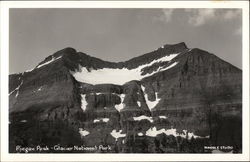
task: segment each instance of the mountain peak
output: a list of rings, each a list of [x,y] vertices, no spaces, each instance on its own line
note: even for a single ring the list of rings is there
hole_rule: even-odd
[[[162,48],[163,49],[171,48],[178,49],[184,49],[182,50],[187,49],[188,49],[188,48],[185,43],[186,42],[179,42],[181,43],[173,44],[167,44],[163,45],[160,49]]]
[[[54,57],[58,57],[63,55],[66,54],[75,54],[77,52],[74,48],[70,47],[66,47],[68,48],[65,48],[61,50],[60,50],[53,54]]]

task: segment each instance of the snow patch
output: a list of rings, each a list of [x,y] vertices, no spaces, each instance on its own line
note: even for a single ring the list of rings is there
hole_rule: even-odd
[[[104,122],[108,122],[109,120],[109,118],[103,118],[102,121]]]
[[[195,135],[194,134],[194,133],[186,131],[188,130],[183,130],[183,133],[177,133],[177,130],[172,128],[170,129],[162,129],[158,130],[156,129],[158,128],[154,127],[146,131],[146,135],[148,136],[155,137],[160,134],[163,133],[165,133],[167,135],[173,135],[175,137],[179,136],[183,138],[186,138],[190,140],[192,137],[195,138],[209,138],[209,136],[203,137]]]
[[[37,66],[36,68],[40,68],[48,64],[50,64],[50,63],[55,61],[56,60],[60,59],[62,56],[60,56],[56,58],[54,57],[52,57],[52,59],[44,63]]]
[[[96,119],[93,121],[94,123],[101,122],[108,122],[109,120],[109,118],[99,118],[101,119]]]
[[[141,106],[141,102],[139,101],[137,101],[137,104],[140,108]]]
[[[93,119],[95,120],[92,122],[96,123],[101,121],[98,119]]]
[[[81,136],[81,138],[88,135],[90,133],[82,128],[79,128],[79,132]]]
[[[143,116],[133,117],[133,118],[135,121],[146,120],[150,121],[152,124],[153,120],[152,117],[147,117],[149,116],[141,115]]]
[[[123,84],[132,80],[140,80],[146,77],[153,75],[158,72],[166,70],[173,67],[178,63],[176,62],[165,68],[161,67],[149,74],[142,75],[142,69],[146,67],[150,66],[156,63],[170,61],[177,56],[178,56],[179,53],[175,53],[177,54],[173,54],[154,60],[147,64],[141,65],[136,68],[132,69],[122,68],[123,69],[115,68],[117,69],[111,68],[106,68],[88,71],[86,67],[80,67],[80,70],[75,72],[70,71],[77,81],[92,84],[109,84],[107,83],[114,84],[123,85]]]
[[[88,103],[87,104],[86,98],[86,94],[81,94],[81,107],[83,111],[85,111]]]
[[[143,136],[143,133],[140,132],[136,135],[140,136]]]
[[[121,103],[120,104],[116,104],[115,107],[117,110],[118,111],[120,112],[125,106],[125,104],[123,103],[125,96],[125,94],[119,94],[121,95],[117,95],[120,97],[121,101]]]
[[[105,94],[103,95],[107,94],[120,95],[116,93],[102,92],[93,92],[88,94],[93,95],[98,95]],[[82,87],[81,86],[81,88],[82,88]]]
[[[28,121],[26,120],[22,120],[19,122],[25,123]]]
[[[36,91],[41,91],[42,89],[42,87],[41,87]]]
[[[165,116],[159,116],[160,119],[167,119],[167,117]]]
[[[121,130],[118,131],[114,130],[110,133],[116,140],[117,142],[118,138],[124,137],[127,135],[125,134],[120,133],[123,131]]]
[[[162,129],[157,131],[156,127],[152,127],[154,128],[150,128],[150,129],[146,131],[146,136],[156,137],[157,135],[163,133],[164,131]]]
[[[156,99],[155,101],[150,101],[148,98],[148,96],[145,92],[145,88],[142,84],[141,86],[142,90],[143,91],[146,102],[147,105],[150,110],[150,111],[159,103],[160,99],[159,97],[158,99],[158,93],[157,92],[155,93]]]

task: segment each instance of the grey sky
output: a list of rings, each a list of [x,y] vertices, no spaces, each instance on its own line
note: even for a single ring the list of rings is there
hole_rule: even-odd
[[[240,68],[242,65],[242,38],[241,29],[242,25],[241,14],[241,10],[237,9],[10,9],[10,73],[22,72],[34,67],[46,57],[61,49],[68,47],[72,47],[79,51],[83,52],[95,57],[110,61],[124,61],[151,51],[165,44],[172,44],[181,42],[185,42],[189,48],[200,48],[215,54],[221,58]]]

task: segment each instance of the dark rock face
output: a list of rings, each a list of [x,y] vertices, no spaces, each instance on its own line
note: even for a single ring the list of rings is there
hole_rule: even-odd
[[[154,51],[124,62],[114,63],[95,58],[71,48],[64,49],[46,58],[31,71],[9,76],[10,146],[10,152],[23,152],[15,149],[17,145],[24,147],[46,146],[54,148],[43,152],[56,152],[60,153],[75,152],[94,152],[113,153],[117,152],[132,153],[176,153],[180,152],[197,153],[212,152],[212,150],[204,150],[204,146],[232,146],[232,150],[222,150],[236,153],[241,152],[242,146],[241,136],[242,126],[242,71],[208,52],[198,49],[188,49],[184,42],[173,45],[166,45]],[[131,80],[122,85],[112,84],[93,84],[77,81],[71,72],[80,71],[83,66],[90,72],[104,68],[115,69],[121,69],[125,68],[132,70],[143,65],[149,65],[141,68],[141,74],[144,78],[137,80]],[[154,61],[177,53],[179,54],[168,61]],[[67,150],[58,150],[53,147],[59,144],[63,147],[72,148]],[[40,152],[36,150],[32,152]]]

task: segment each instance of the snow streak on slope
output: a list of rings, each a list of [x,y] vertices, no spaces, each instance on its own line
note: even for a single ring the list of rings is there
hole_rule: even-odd
[[[151,73],[148,73],[144,75],[142,75],[142,69],[146,67],[148,67],[156,63],[170,61],[177,56],[178,56],[179,53],[175,54],[173,54],[154,60],[147,64],[141,65],[136,68],[132,69],[122,68],[123,69],[115,68],[117,69],[110,68],[106,68],[88,71],[86,67],[80,67],[80,70],[76,72],[71,72],[77,81],[92,84],[115,84],[122,85],[127,82],[133,80],[140,80],[144,78],[155,74],[156,73],[169,69],[173,67],[178,63],[176,62],[175,62],[170,65],[166,67],[160,67],[156,70]]]
[[[19,93],[19,90],[22,84],[23,84],[23,79],[20,84],[19,86],[18,84],[18,87],[8,94],[10,95],[16,91],[18,92],[16,94],[15,97],[18,97]]]
[[[61,58],[63,56],[60,56],[56,58],[52,57],[52,59],[44,63],[37,66],[36,68],[39,68],[44,66],[56,60]]]

